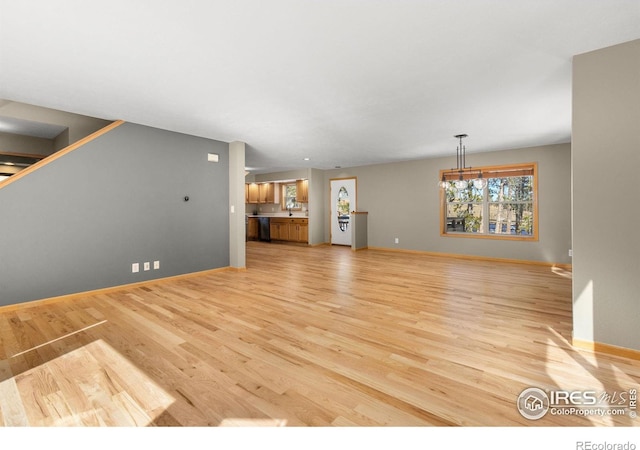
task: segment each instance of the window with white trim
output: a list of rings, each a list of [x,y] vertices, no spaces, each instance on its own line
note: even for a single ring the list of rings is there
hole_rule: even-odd
[[[282,193],[281,198],[282,199],[281,206],[281,210],[301,210],[301,204],[297,202],[297,186],[295,182],[293,183],[289,183],[281,184]]]

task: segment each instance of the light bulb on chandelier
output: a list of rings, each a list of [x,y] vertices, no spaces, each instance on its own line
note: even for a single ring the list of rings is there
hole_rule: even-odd
[[[483,172],[479,172],[478,177],[473,180],[472,182],[474,187],[478,190],[483,190],[488,184],[487,180],[483,178],[482,173]]]
[[[456,189],[461,190],[467,189],[468,185],[468,184],[467,180],[466,180],[461,177],[459,179],[454,182],[454,187],[455,185]]]

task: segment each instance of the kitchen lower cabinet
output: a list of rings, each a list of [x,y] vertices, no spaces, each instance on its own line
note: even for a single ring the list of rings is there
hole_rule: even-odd
[[[308,243],[308,218],[271,218],[270,223],[271,240],[276,240],[303,243]]]
[[[306,219],[300,219],[297,222],[289,224],[289,241],[308,243],[308,224]]]
[[[259,238],[259,222],[258,218],[250,217],[247,220],[247,240],[258,240]]]
[[[270,221],[270,236],[271,240],[282,240],[286,241],[289,240],[289,227],[288,223],[284,223],[272,218]]]

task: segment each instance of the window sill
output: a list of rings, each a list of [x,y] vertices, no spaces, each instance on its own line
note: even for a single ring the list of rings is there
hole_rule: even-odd
[[[441,233],[441,237],[467,238],[478,239],[501,240],[524,241],[529,241],[531,242],[538,241],[538,237],[536,234],[532,235],[528,235],[486,234],[473,233],[459,232],[448,232],[446,233]]]

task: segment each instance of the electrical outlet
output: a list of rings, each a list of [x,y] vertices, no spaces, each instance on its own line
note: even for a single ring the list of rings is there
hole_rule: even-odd
[[[140,269],[139,268],[139,263],[133,263],[132,266],[132,273],[138,273]]]
[[[573,253],[572,249],[569,249],[568,254],[569,257],[572,257],[573,255]]]
[[[143,268],[144,266],[144,271],[146,271],[150,270],[150,262],[144,262]]]
[[[160,261],[154,261],[154,265],[153,266],[154,270],[158,270],[160,267]]]
[[[398,244],[399,242],[399,238],[396,237],[395,240],[395,244]]]

